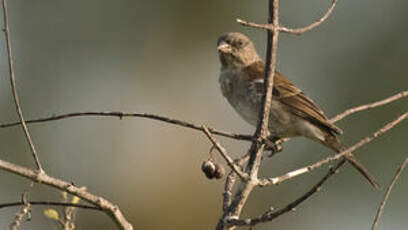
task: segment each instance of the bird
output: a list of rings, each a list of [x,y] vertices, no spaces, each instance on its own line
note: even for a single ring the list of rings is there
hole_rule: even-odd
[[[217,42],[217,49],[219,58],[221,65],[219,80],[221,91],[223,95],[239,115],[247,122],[253,126],[257,125],[259,117],[259,113],[262,108],[262,98],[264,94],[264,87],[265,65],[258,54],[252,41],[244,34],[237,32],[231,32],[220,36]],[[297,87],[282,74],[276,70],[274,78],[268,128],[269,134],[268,139],[275,140],[302,136],[318,142],[337,152],[342,152],[344,148],[337,136],[343,133],[341,129],[330,122],[328,118],[320,107],[301,90]],[[345,159],[349,162],[377,189],[380,187],[376,180],[352,154],[346,154]]]

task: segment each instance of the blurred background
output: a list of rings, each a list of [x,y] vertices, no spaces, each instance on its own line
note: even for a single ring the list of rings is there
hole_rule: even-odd
[[[225,32],[240,31],[251,37],[263,57],[265,53],[266,32],[240,26],[234,20],[240,18],[261,23],[266,21],[267,1],[221,0],[194,1],[186,0],[115,0],[95,0],[81,1],[43,0],[39,1],[9,0],[9,17],[17,83],[24,115],[28,119],[63,113],[87,111],[117,111],[154,113],[234,132],[250,134],[255,130],[237,115],[220,93],[218,82],[219,65],[216,49],[217,38]],[[118,204],[135,229],[213,229],[221,214],[223,181],[211,181],[206,179],[200,169],[201,162],[207,159],[210,143],[202,133],[165,123],[139,118],[82,117],[31,125],[30,130],[45,169],[49,174],[75,183]],[[323,107],[329,118],[350,107],[378,100],[407,89],[408,35],[408,2],[402,0],[372,1],[340,1],[331,17],[319,28],[301,36],[282,34],[279,40],[278,69]],[[321,193],[315,195],[292,212],[281,217],[270,223],[259,225],[255,229],[369,229],[384,191],[376,191],[353,169],[348,165],[326,183]],[[396,169],[407,155],[408,121],[405,121],[388,133],[356,152],[357,156],[384,186],[388,185]],[[279,208],[303,194],[327,171],[327,166],[284,183],[277,187],[257,189],[253,192],[243,213],[243,217],[258,216],[270,207]],[[299,138],[284,144],[284,152],[264,162],[260,175],[275,176],[326,157],[330,150],[312,141]],[[407,110],[408,99],[403,99],[390,105],[353,115],[337,123],[345,132],[341,139],[348,146],[368,135]],[[330,5],[328,0],[289,1],[281,1],[281,23],[290,27],[304,26],[321,17]],[[408,172],[405,172],[394,189],[378,229],[406,229],[408,201],[406,195],[408,188]],[[0,158],[34,168],[32,158],[20,127],[0,129]],[[0,123],[17,121],[9,83],[3,32],[0,39]],[[0,203],[20,200],[20,195],[29,185],[29,181],[0,170]],[[78,210],[76,222],[78,229],[116,229],[111,219],[100,211]],[[44,207],[33,207],[32,221],[24,224],[20,229],[56,229],[54,222],[43,216]],[[37,183],[30,191],[29,196],[31,200],[60,200],[60,192]],[[245,153],[250,144],[218,137],[223,144],[235,157]],[[0,209],[0,229],[7,229],[18,208]]]

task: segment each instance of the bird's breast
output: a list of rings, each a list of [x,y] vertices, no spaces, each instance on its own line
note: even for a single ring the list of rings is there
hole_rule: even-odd
[[[248,89],[249,85],[243,81],[238,72],[226,70],[221,72],[219,79],[220,86],[222,93],[235,110],[245,121],[254,126],[256,126],[258,121],[259,112],[262,106],[261,104],[262,96],[256,92]],[[293,122],[293,116],[286,110],[284,105],[277,100],[272,99],[270,116],[269,121],[269,130],[271,135],[277,137],[282,137],[297,136],[298,132],[292,126]]]

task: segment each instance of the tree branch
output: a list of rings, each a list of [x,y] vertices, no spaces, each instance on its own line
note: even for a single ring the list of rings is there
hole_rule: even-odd
[[[261,179],[260,178],[259,185],[262,186],[275,185],[292,178],[303,174],[311,171],[325,164],[329,163],[342,157],[345,155],[355,151],[357,149],[369,143],[376,138],[387,132],[408,117],[408,112],[407,112],[400,116],[396,119],[390,122],[380,129],[369,136],[364,138],[352,146],[343,151],[342,152],[312,164],[287,173],[281,176],[273,178]]]
[[[77,117],[92,116],[97,116],[118,117],[120,120],[124,117],[135,117],[146,118],[160,121],[177,125],[184,127],[190,128],[195,130],[204,131],[202,125],[199,125],[180,120],[175,119],[164,116],[146,113],[137,113],[113,111],[114,112],[78,112],[63,114],[56,115],[48,117],[41,118],[25,121],[29,124],[34,123],[40,123],[45,122],[65,119]],[[212,134],[226,137],[239,140],[244,140],[251,141],[255,138],[251,135],[237,134],[223,131],[208,127],[208,129]],[[19,125],[22,122],[15,122],[11,123],[0,124],[0,128],[5,128]]]
[[[82,199],[100,208],[111,217],[119,228],[123,230],[133,230],[132,226],[126,219],[118,207],[107,200],[99,196],[97,196],[82,189],[73,185],[72,183],[67,182],[60,179],[49,176],[45,173],[38,173],[35,171],[6,161],[0,160],[0,169],[7,171],[20,176],[25,177],[35,182],[45,184],[52,187],[59,189],[57,190],[65,191]]]
[[[327,19],[332,13],[336,5],[337,0],[332,0],[331,6],[330,6],[328,10],[323,17],[311,24],[307,26],[300,28],[290,28],[282,27],[280,28],[281,32],[283,32],[291,34],[300,35],[313,29],[319,26],[324,22],[327,20]]]
[[[56,206],[69,207],[73,207],[85,209],[100,210],[101,212],[102,208],[95,206],[85,205],[81,204],[69,203],[63,202],[43,201],[26,201],[31,204],[29,205],[36,206]],[[18,202],[12,202],[0,204],[0,209],[5,208],[6,208],[25,205],[24,204],[23,200]]]
[[[18,96],[16,87],[14,69],[13,65],[13,61],[11,47],[9,36],[8,17],[7,0],[2,0],[3,15],[4,29],[6,45],[7,49],[8,59],[9,75],[12,92],[16,108],[17,113],[27,141],[29,145],[30,149],[39,173],[43,173],[44,171],[41,164],[36,150],[32,140],[25,121],[23,115]]]
[[[387,190],[384,196],[383,200],[380,205],[377,211],[371,230],[375,230],[375,228],[378,223],[379,219],[381,216],[383,212],[383,210],[389,197],[394,185],[396,185],[395,184],[403,170],[404,170],[408,163],[408,158],[406,158],[402,165],[398,168],[392,181],[387,189]]]
[[[401,92],[397,94],[379,101],[362,105],[348,109],[341,113],[330,119],[330,121],[334,123],[350,115],[361,111],[370,110],[370,109],[385,105],[389,103],[393,102],[404,97],[408,97],[408,90]]]
[[[28,124],[33,124],[79,117],[93,116],[98,117],[98,116],[103,117],[117,117],[121,119],[124,117],[137,117],[151,119],[177,125],[195,130],[204,131],[202,125],[199,125],[185,121],[175,119],[160,115],[151,114],[147,113],[140,113],[124,112],[116,111],[108,112],[110,111],[103,112],[91,111],[89,112],[77,112],[62,114],[55,115],[47,117],[40,118],[24,121]],[[379,101],[350,108],[330,119],[330,121],[334,123],[345,118],[350,115],[367,110],[385,105],[408,96],[408,90],[399,93],[388,98]],[[218,130],[213,128],[207,127],[210,132],[215,135],[226,137],[238,140],[252,141],[255,139],[252,135],[244,134],[239,134]],[[0,123],[0,128],[5,128],[17,126],[21,124],[21,122],[13,122],[11,123]]]
[[[260,223],[270,221],[292,210],[310,197],[315,193],[321,190],[321,186],[333,175],[337,172],[340,167],[346,162],[344,158],[339,162],[334,167],[330,169],[326,175],[308,191],[303,195],[294,201],[290,203],[283,208],[275,211],[269,210],[259,217],[251,219],[232,219],[228,221],[228,224],[238,226],[253,226]]]
[[[243,180],[247,180],[248,179],[248,175],[244,172],[241,169],[238,165],[236,165],[232,158],[229,155],[224,147],[222,147],[220,143],[216,140],[206,126],[201,127],[203,128],[205,134],[212,143],[213,145],[224,159],[227,163],[230,168]]]
[[[236,19],[237,22],[242,25],[245,26],[261,29],[268,30],[272,31],[277,30],[284,33],[292,34],[296,35],[300,35],[313,29],[321,25],[332,13],[336,5],[337,0],[333,0],[329,8],[325,14],[318,20],[307,26],[299,28],[288,28],[283,26],[277,25],[277,26],[270,23],[266,24],[259,24],[251,22],[246,21],[241,19]]]
[[[249,160],[247,166],[247,172],[249,173],[250,179],[243,182],[243,183],[238,190],[232,202],[227,211],[224,212],[216,227],[216,230],[220,230],[224,229],[227,220],[239,218],[243,208],[250,194],[257,183],[258,179],[258,173],[263,151],[265,146],[265,144],[263,140],[267,138],[269,132],[268,127],[271,103],[272,98],[273,82],[276,69],[276,58],[277,54],[279,30],[278,31],[279,21],[279,0],[269,0],[269,6],[268,23],[273,24],[274,28],[273,31],[267,30],[267,47],[264,82],[264,94],[262,98],[262,109],[259,113],[259,117],[255,135],[257,140],[253,140],[249,153]],[[234,227],[230,227],[229,230],[235,229]]]

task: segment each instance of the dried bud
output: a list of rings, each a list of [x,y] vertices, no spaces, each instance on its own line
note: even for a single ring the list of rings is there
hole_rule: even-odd
[[[212,179],[215,177],[216,169],[216,164],[215,166],[214,162],[207,160],[208,161],[204,161],[201,166],[202,171],[203,171],[207,178]]]
[[[226,173],[224,168],[223,166],[219,164],[215,164],[215,175],[214,175],[216,179],[220,179],[224,177],[225,173]]]

